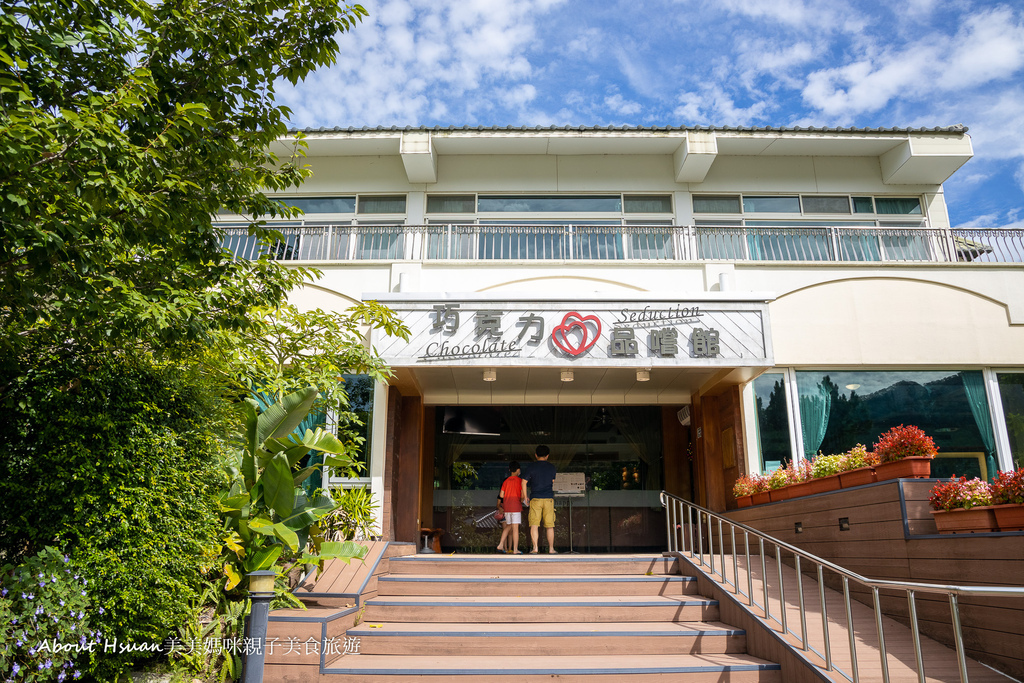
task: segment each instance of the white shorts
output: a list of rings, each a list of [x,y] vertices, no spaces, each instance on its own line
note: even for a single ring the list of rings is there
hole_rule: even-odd
[[[508,524],[522,524],[521,512],[504,512],[504,521]]]

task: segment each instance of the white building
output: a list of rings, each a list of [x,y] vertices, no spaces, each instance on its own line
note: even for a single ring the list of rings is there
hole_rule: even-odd
[[[719,510],[734,506],[730,485],[740,473],[773,470],[782,460],[868,444],[896,423],[916,424],[934,437],[946,459],[936,461],[936,473],[983,474],[1024,465],[1024,242],[1021,231],[950,229],[942,184],[973,155],[965,128],[924,129],[795,129],[577,128],[341,129],[306,131],[313,177],[287,199],[306,210],[305,220],[281,225],[288,241],[275,249],[275,256],[322,269],[323,279],[293,294],[298,306],[342,310],[358,300],[376,299],[398,311],[412,330],[411,342],[377,337],[372,341],[396,371],[392,386],[367,387],[363,402],[372,413],[367,481],[383,503],[383,533],[396,541],[418,541],[420,527],[443,528],[445,548],[485,548],[496,540],[486,518],[510,459],[528,460],[536,443],[548,444],[559,471],[580,476],[586,495],[560,500],[573,519],[560,518],[558,544],[581,550],[630,550],[663,546],[664,524],[657,495],[662,488]],[[246,258],[257,253],[243,231],[229,231],[227,245]]]

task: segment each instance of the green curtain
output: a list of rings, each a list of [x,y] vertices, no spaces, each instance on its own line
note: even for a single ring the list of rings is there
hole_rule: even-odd
[[[831,394],[823,385],[818,384],[818,395],[800,395],[799,401],[804,454],[806,458],[813,457],[817,452],[824,438],[828,424],[831,405]]]
[[[982,438],[986,453],[986,465],[990,479],[995,476],[998,469],[995,457],[995,446],[994,433],[982,373],[978,371],[965,371],[960,373],[970,409]]]

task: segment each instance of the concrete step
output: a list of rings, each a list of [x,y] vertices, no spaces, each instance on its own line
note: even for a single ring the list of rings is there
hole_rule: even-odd
[[[378,597],[365,602],[364,622],[456,622],[460,623],[589,622],[668,621],[706,621],[719,619],[718,601],[684,596],[554,596],[529,598],[477,596],[408,596]]]
[[[378,596],[404,596],[408,595],[437,596],[457,595],[466,596],[561,596],[584,595],[598,596],[617,595],[695,595],[697,591],[696,578],[674,575],[613,575],[595,574],[573,575],[551,575],[501,574],[490,576],[470,574],[458,575],[441,575],[399,574],[381,577],[378,584]]]
[[[501,555],[434,555],[429,554],[391,558],[389,562],[390,574],[445,575],[498,575],[521,574],[531,575],[570,574],[652,575],[679,574],[678,565],[675,559],[652,554],[636,555],[573,555],[565,554],[551,555],[545,554]]]
[[[567,622],[553,624],[512,622],[503,624],[429,623],[377,623],[365,622],[347,631],[347,637],[358,639],[360,653],[379,655],[493,655],[504,652],[520,652],[540,656],[564,656],[598,652],[605,655],[714,654],[746,652],[745,632],[718,622],[627,622],[605,623]]]
[[[681,655],[620,655],[592,654],[565,657],[539,656],[525,652],[517,655],[465,656],[385,656],[361,654],[349,654],[329,662],[318,680],[324,683],[395,683],[418,679],[438,681],[478,681],[485,680],[537,683],[555,678],[562,682],[577,683],[604,681],[619,683],[684,680],[688,683],[781,683],[780,667],[776,664],[746,655],[733,654]]]

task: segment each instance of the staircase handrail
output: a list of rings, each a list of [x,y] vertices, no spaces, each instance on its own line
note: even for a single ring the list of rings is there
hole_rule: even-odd
[[[747,571],[747,606],[754,607],[753,575],[750,569],[750,535],[757,540],[761,564],[765,620],[774,619],[770,609],[764,546],[774,546],[779,583],[780,625],[783,632],[798,637],[802,651],[811,651],[807,631],[807,612],[804,601],[801,561],[805,560],[816,566],[825,653],[816,653],[824,658],[826,671],[835,671],[853,683],[860,683],[851,605],[850,581],[862,585],[872,591],[875,625],[878,633],[883,682],[890,683],[880,602],[880,590],[902,591],[907,594],[919,683],[926,683],[915,597],[917,593],[947,594],[950,604],[955,647],[961,683],[969,683],[958,602],[958,596],[990,596],[1017,598],[1024,597],[1024,586],[968,586],[874,579],[863,576],[744,524],[665,491],[660,491],[660,502],[665,509],[668,551],[688,557],[701,567],[706,567],[712,580],[731,587],[736,595],[743,596],[739,583],[736,530],[742,531]],[[828,631],[824,576],[826,569],[842,577],[843,594],[847,617],[851,663],[851,676],[834,665]],[[788,629],[782,567],[781,550],[794,555],[801,631],[798,635]],[[732,550],[733,577],[731,583],[727,575],[723,525],[728,525]],[[717,522],[719,561],[716,571],[714,522]],[[705,518],[707,531],[708,551],[704,550]]]

